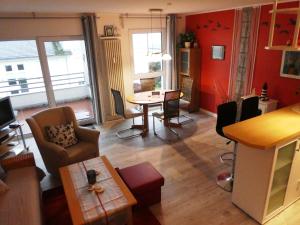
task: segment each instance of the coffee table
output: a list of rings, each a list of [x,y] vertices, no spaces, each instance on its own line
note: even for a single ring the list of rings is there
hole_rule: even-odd
[[[60,168],[59,170],[69,209],[71,215],[72,221],[74,225],[95,224],[101,224],[105,225],[112,224],[125,224],[132,225],[132,206],[136,204],[136,200],[109,161],[105,156],[95,158]],[[97,177],[97,184],[104,188],[104,193],[99,193],[88,191],[88,184],[85,170],[94,169],[100,173]]]

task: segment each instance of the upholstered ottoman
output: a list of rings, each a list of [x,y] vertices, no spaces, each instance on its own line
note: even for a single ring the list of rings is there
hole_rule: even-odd
[[[136,165],[121,169],[117,169],[118,173],[131,191],[137,200],[139,205],[144,206],[148,206],[157,203],[161,202],[161,188],[164,184],[164,179],[158,171],[148,162],[144,162]]]

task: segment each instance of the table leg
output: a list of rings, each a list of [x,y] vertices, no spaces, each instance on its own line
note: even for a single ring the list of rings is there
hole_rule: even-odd
[[[142,137],[144,137],[148,134],[149,130],[148,112],[148,104],[144,104],[146,105],[143,105],[143,125],[132,125],[132,128],[137,129],[143,130],[142,135],[141,133]]]

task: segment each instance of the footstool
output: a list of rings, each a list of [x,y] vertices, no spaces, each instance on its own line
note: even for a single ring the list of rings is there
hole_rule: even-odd
[[[164,179],[158,171],[148,162],[144,162],[139,164],[125,168],[121,169],[116,169],[121,177],[133,194],[138,201],[138,205],[143,206],[149,206],[153,204],[161,202],[161,188],[164,184]]]

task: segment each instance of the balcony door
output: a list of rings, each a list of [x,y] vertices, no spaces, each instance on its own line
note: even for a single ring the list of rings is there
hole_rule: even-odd
[[[62,38],[39,38],[35,40],[0,41],[0,98],[10,96],[17,120],[23,124],[24,134],[31,132],[25,121],[25,119],[34,113],[50,107],[66,105],[72,107],[80,124],[93,123],[95,120],[90,79],[88,70],[84,40],[79,37],[66,37]]]
[[[85,42],[77,37],[73,38],[47,38],[39,39],[39,45],[41,53],[41,60],[44,70],[44,74],[47,90],[49,100],[49,104],[51,107],[68,105],[74,110],[77,120],[82,124],[95,122],[95,119],[93,105],[93,99],[91,89],[91,85],[87,63],[87,60],[85,46]]]

